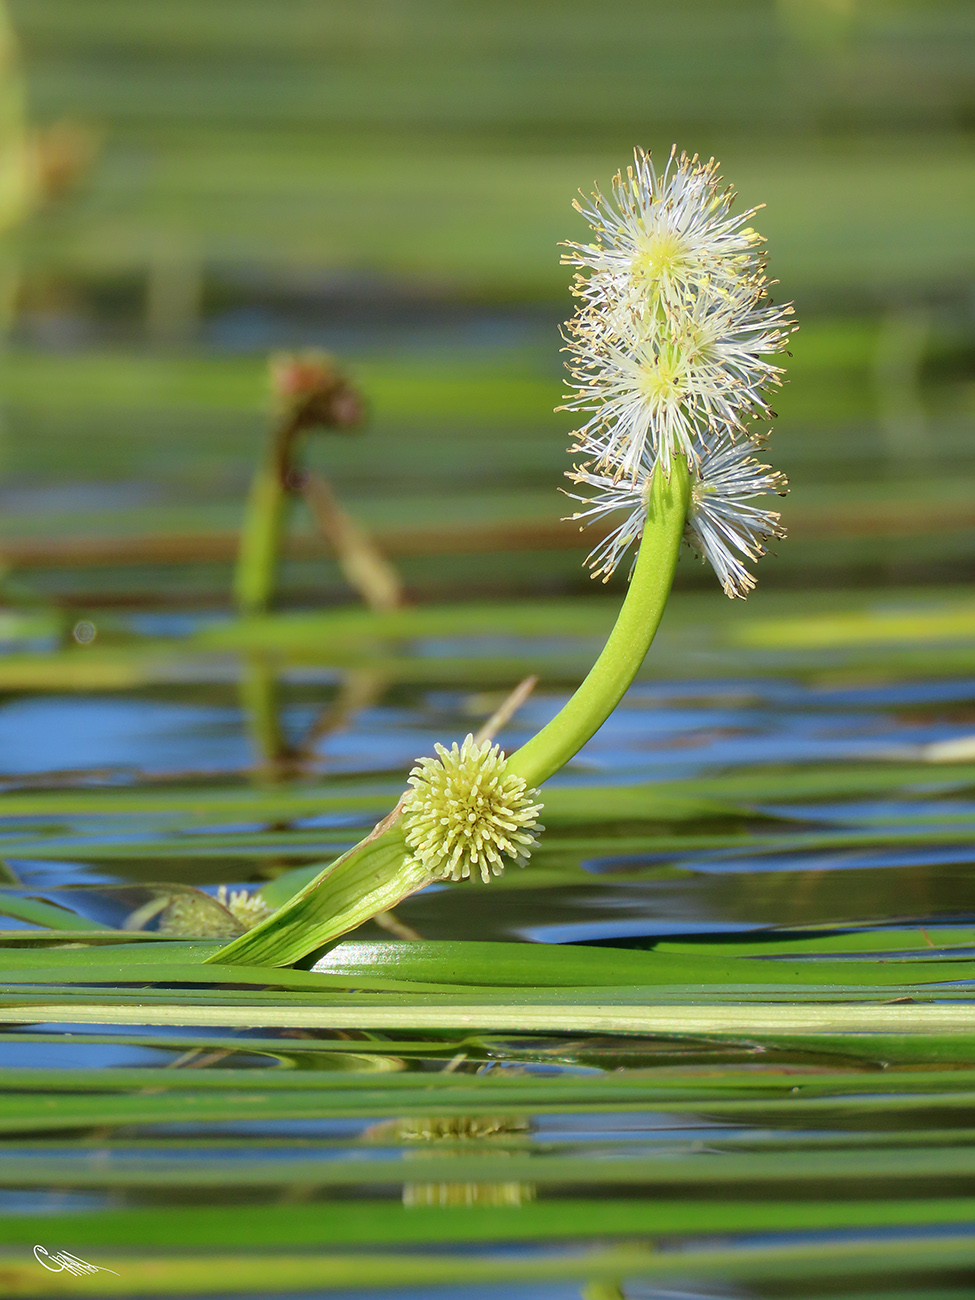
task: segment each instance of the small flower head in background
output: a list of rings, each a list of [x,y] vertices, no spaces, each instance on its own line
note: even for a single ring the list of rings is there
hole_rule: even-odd
[[[326,353],[314,350],[308,350],[297,353],[280,353],[272,355],[269,364],[271,384],[275,399],[297,430],[317,427],[351,432],[361,426],[365,417],[365,404],[362,396],[338,368],[334,360]]]
[[[524,779],[506,772],[506,759],[498,746],[486,741],[478,745],[469,734],[461,747],[436,745],[437,758],[421,758],[410,772],[410,790],[402,801],[406,840],[414,858],[432,877],[457,881],[478,872],[485,884],[512,862],[524,867],[543,827],[536,821],[542,805],[534,801],[537,792],[527,788]]]
[[[218,890],[217,899],[245,930],[252,928],[271,915],[272,910],[258,893],[245,890],[228,890],[227,886],[221,885]]]
[[[259,895],[245,890],[230,890],[224,885],[220,886],[215,897],[194,887],[170,885],[160,888],[149,902],[138,908],[126,919],[125,928],[129,930],[142,930],[154,917],[158,917],[157,933],[176,938],[233,938],[250,929],[271,915],[272,911]]]

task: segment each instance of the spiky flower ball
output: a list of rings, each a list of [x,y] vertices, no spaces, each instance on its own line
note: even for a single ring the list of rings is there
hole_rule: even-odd
[[[478,745],[470,734],[459,748],[456,741],[450,749],[436,743],[436,758],[421,758],[410,772],[408,790],[402,807],[406,840],[415,860],[435,878],[459,881],[478,871],[484,884],[503,873],[507,859],[524,867],[543,827],[536,819],[543,805],[534,801],[537,791],[528,788],[523,778],[507,772],[505,754],[488,740]]]
[[[218,888],[217,898],[219,903],[226,908],[245,930],[252,928],[271,915],[272,910],[256,892],[250,893],[245,890],[229,890],[224,884]]]

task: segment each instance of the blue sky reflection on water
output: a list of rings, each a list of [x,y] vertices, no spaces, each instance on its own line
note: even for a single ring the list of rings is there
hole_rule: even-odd
[[[110,768],[118,774],[184,768],[222,770],[240,768],[250,760],[239,710],[125,697],[45,696],[11,700],[0,709],[0,765],[6,774]]]
[[[615,713],[558,779],[568,783],[595,772],[604,780],[663,780],[716,769],[896,756],[921,746],[971,734],[972,724],[951,717],[972,694],[972,683],[924,683],[908,686],[824,691],[795,682],[683,682],[635,686]],[[239,773],[255,762],[246,715],[226,693],[217,702],[202,702],[188,691],[161,699],[143,694],[32,696],[13,697],[0,706],[0,773],[14,779],[70,771],[120,781],[180,772]],[[374,704],[359,711],[340,730],[319,738],[312,745],[308,770],[345,775],[404,772],[437,742],[460,738],[479,723],[471,715],[467,697],[458,692],[430,691],[405,702]],[[504,748],[514,748],[557,712],[565,696],[540,691],[499,738]],[[323,688],[320,700],[289,702],[281,713],[281,727],[291,741],[300,741],[332,698]]]

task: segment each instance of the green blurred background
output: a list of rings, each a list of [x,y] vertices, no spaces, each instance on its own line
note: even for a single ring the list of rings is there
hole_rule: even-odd
[[[570,203],[577,188],[606,183],[638,143],[663,160],[672,145],[719,158],[746,206],[761,202],[777,295],[795,300],[801,323],[771,453],[794,483],[785,511],[792,537],[760,567],[764,584],[797,587],[969,580],[975,539],[975,6],[966,0],[704,0],[587,3],[526,0],[461,5],[443,0],[154,0],[11,0],[32,125],[71,120],[99,145],[80,180],[7,236],[3,276],[12,310],[2,374],[0,524],[8,561],[35,591],[74,604],[226,603],[231,539],[267,425],[266,358],[271,349],[315,345],[336,351],[365,390],[373,415],[361,439],[318,439],[313,456],[357,515],[375,527],[417,596],[585,590],[580,556],[557,531],[568,419],[552,413],[562,390],[557,323],[572,309],[556,243],[586,232]],[[332,563],[312,541],[286,567],[286,598],[301,603],[351,598]],[[131,546],[131,538],[186,540],[178,565]],[[683,585],[712,581],[697,565],[682,564]]]

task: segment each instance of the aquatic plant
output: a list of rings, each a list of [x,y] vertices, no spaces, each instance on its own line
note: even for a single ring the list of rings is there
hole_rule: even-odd
[[[270,359],[270,378],[277,409],[267,448],[253,478],[241,530],[234,592],[238,608],[243,615],[261,615],[267,611],[275,590],[290,499],[303,496],[320,534],[333,552],[345,576],[370,608],[384,611],[402,604],[402,585],[396,571],[380,552],[369,534],[341,509],[329,483],[323,476],[300,466],[297,453],[301,440],[313,429],[352,434],[362,426],[366,409],[362,395],[328,355],[314,350],[295,354],[278,354]]]
[[[754,424],[772,414],[765,395],[782,381],[782,369],[768,358],[783,351],[792,328],[792,307],[770,305],[760,237],[747,223],[755,210],[731,216],[732,191],[721,188],[716,163],[673,152],[659,175],[647,153],[636,150],[634,166],[615,176],[611,201],[597,190],[589,204],[575,204],[594,229],[594,242],[568,244],[564,262],[577,267],[573,288],[580,305],[565,329],[572,387],[564,408],[588,416],[573,435],[572,451],[583,458],[567,473],[572,483],[595,490],[574,517],[586,523],[622,511],[624,520],[588,556],[593,575],[608,579],[630,547],[639,542],[618,620],[592,670],[555,718],[511,756],[473,738],[418,761],[399,805],[358,845],[334,862],[278,911],[208,960],[288,965],[435,880],[478,877],[486,883],[511,861],[523,867],[540,831],[536,788],[570,760],[611,714],[638,672],[662,617],[684,539],[713,566],[727,595],[744,597],[755,584],[742,559],[759,559],[769,538],[784,536],[778,514],[751,504],[754,497],[785,490],[785,479],[753,455],[763,441]]]
[[[437,758],[421,758],[409,776],[410,789],[402,799],[407,843],[414,857],[436,879],[466,880],[476,868],[484,884],[504,872],[505,856],[524,867],[543,827],[535,818],[542,805],[532,802],[537,791],[528,789],[524,778],[509,772],[500,747],[486,740],[479,745],[470,734],[460,747],[436,745]]]

